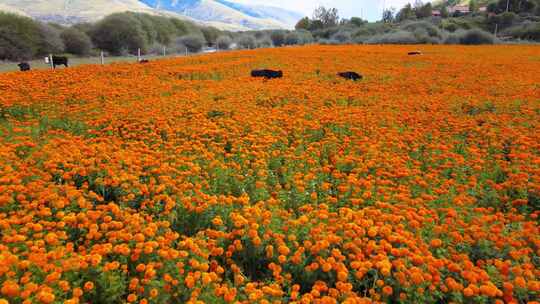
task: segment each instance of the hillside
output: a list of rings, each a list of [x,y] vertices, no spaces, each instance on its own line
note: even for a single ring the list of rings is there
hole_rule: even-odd
[[[70,24],[82,22],[92,22],[102,18],[106,15],[126,11],[139,12],[153,14],[157,14],[158,12],[137,0],[93,0],[89,1],[83,0],[0,0],[0,4],[3,4],[22,12],[38,20],[54,22],[62,24]]]
[[[170,16],[193,21],[205,25],[214,26],[220,29],[236,31],[287,28],[292,28],[296,22],[301,16],[297,13],[273,7],[244,5],[222,0],[186,0],[182,1],[174,0],[49,0],[0,0],[0,11],[6,11],[33,17],[41,21],[52,22],[63,24],[71,24],[83,22],[93,22],[113,13],[128,11]]]
[[[245,5],[222,0],[186,0],[182,1],[170,0],[140,0],[145,4],[156,9],[170,11],[184,15],[203,22],[219,22],[231,25],[237,25],[249,29],[257,30],[275,28],[292,28],[297,21],[301,18],[300,14],[273,7]]]

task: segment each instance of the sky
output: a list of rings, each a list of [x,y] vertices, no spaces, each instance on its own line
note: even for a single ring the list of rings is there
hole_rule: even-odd
[[[236,0],[234,1],[249,4],[259,4],[279,7],[296,11],[304,14],[307,16],[311,16],[314,9],[321,5],[328,7],[334,7],[338,9],[339,13],[342,18],[349,18],[353,16],[361,17],[370,21],[375,21],[381,19],[383,7],[387,8],[392,7],[398,9],[404,6],[406,3],[413,2],[412,0],[336,0],[332,1],[328,0]]]

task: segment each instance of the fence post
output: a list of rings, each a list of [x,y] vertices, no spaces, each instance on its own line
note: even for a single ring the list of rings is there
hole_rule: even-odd
[[[52,70],[53,68],[54,70],[54,65],[53,58],[52,54],[49,54],[49,62]]]
[[[102,50],[100,54],[101,61],[101,65],[104,65],[105,64],[104,59],[104,53]]]
[[[142,49],[138,48],[138,53],[137,58],[138,56],[138,62],[142,61],[141,60],[141,50]]]
[[[189,48],[185,47],[185,56],[188,56],[188,49]]]
[[[496,23],[495,27],[494,36],[497,37],[498,29],[498,23]]]
[[[167,47],[163,46],[163,55],[165,58],[166,54],[166,48]]]

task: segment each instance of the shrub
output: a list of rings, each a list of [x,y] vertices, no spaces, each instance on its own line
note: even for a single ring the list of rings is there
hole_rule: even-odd
[[[38,45],[41,38],[39,24],[29,18],[23,17],[17,15],[0,12],[0,60],[24,60],[29,59],[35,56],[38,49]]]
[[[182,46],[192,53],[200,52],[202,49],[204,45],[205,41],[203,37],[195,35],[186,35],[188,36],[179,37],[176,41],[176,45],[179,46],[181,51]]]
[[[321,45],[339,45],[340,43],[339,41],[331,39],[320,39],[319,42]]]
[[[385,34],[372,37],[365,42],[371,44],[415,44],[419,43],[413,33],[401,30],[396,31]]]
[[[232,39],[228,36],[221,36],[217,38],[216,42],[216,46],[221,50],[228,50],[230,47],[232,43]]]
[[[283,46],[285,44],[286,36],[284,32],[282,31],[274,31],[270,34],[270,38],[272,41],[273,45],[279,47],[279,46]]]
[[[92,40],[97,47],[115,55],[119,55],[127,52],[132,53],[136,53],[139,47],[144,53],[148,45],[148,42],[144,31],[141,24],[133,14],[113,14],[98,22],[91,32],[91,36]]]
[[[443,36],[442,32],[435,26],[431,23],[424,21],[417,22],[411,22],[401,26],[401,29],[407,31],[411,32],[416,33],[415,35],[421,42],[428,43],[434,38],[437,40],[441,39]]]
[[[446,18],[441,21],[440,28],[447,31],[452,32],[462,29],[466,30],[474,28],[475,26],[471,21],[470,19],[460,18]]]
[[[206,44],[213,46],[217,43],[217,40],[220,34],[220,32],[217,28],[211,27],[202,27],[201,30],[206,41]]]
[[[266,48],[274,46],[273,45],[272,40],[267,36],[263,36],[259,39],[257,39],[257,47],[262,47]]]
[[[289,32],[285,37],[285,44],[288,45],[295,45],[300,44],[300,40],[301,42],[299,35],[295,32]]]
[[[445,38],[443,42],[445,44],[454,44],[452,45],[460,44],[460,39],[458,33],[452,33]]]
[[[89,54],[92,48],[92,43],[90,37],[83,32],[75,28],[72,27],[65,30],[61,33],[61,37],[65,46],[65,51],[72,54],[79,55],[85,55]]]
[[[483,31],[479,29],[474,29],[470,30],[464,31],[459,31],[450,35],[445,41],[446,44],[456,44],[456,43],[468,45],[492,44],[494,44],[496,40],[494,36],[487,32]]]
[[[523,25],[510,28],[505,33],[510,35],[521,39],[528,40],[540,41],[540,22],[530,22],[532,23],[527,23]]]
[[[305,44],[310,44],[314,42],[314,38],[311,32],[303,30],[297,30],[296,32],[298,35],[300,39],[300,44],[304,45]]]
[[[255,49],[257,46],[256,40],[254,36],[249,34],[244,34],[238,38],[237,45],[238,43],[239,48],[246,49]]]
[[[351,33],[349,32],[344,31],[340,31],[331,36],[331,40],[333,40],[337,41],[342,44],[347,43],[349,43],[351,40]]]
[[[44,24],[40,24],[40,36],[41,38],[38,45],[37,55],[42,55],[58,53],[63,53],[65,48],[65,47],[60,35],[60,31],[56,28],[50,25]]]

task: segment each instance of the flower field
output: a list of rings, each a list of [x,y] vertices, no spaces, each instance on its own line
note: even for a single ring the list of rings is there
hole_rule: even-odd
[[[527,303],[540,303],[540,50],[538,46],[421,46],[422,56],[407,56],[410,46],[311,46],[307,47],[228,52],[138,64],[118,64],[0,75],[0,303]],[[263,67],[282,69],[285,78],[266,81],[249,77],[250,70]],[[350,69],[365,75],[359,83],[340,79],[334,74]]]

